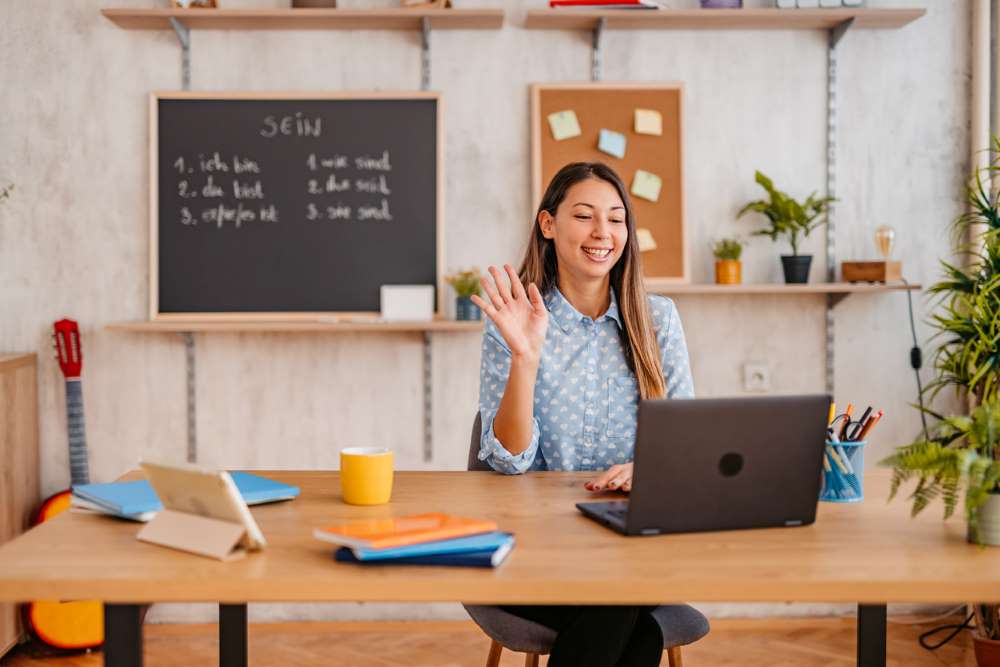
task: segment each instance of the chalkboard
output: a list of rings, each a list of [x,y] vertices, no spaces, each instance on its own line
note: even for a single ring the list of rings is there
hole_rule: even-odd
[[[240,316],[311,315],[317,313],[373,313],[379,310],[379,286],[390,284],[435,284],[439,311],[443,249],[441,119],[439,99],[436,93],[274,96],[197,93],[154,93],[151,97],[151,318],[235,313]]]

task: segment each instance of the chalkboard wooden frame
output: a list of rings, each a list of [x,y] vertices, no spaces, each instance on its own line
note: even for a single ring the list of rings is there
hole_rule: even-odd
[[[651,229],[658,248],[642,253],[645,276],[662,285],[689,284],[691,269],[689,239],[685,211],[683,179],[684,136],[683,129],[683,83],[574,83],[532,84],[531,92],[532,215],[536,210],[548,181],[561,166],[571,161],[601,161],[615,169],[630,190],[635,169],[650,171],[662,176],[663,184],[659,200],[652,202],[631,195],[638,227]],[[553,139],[548,125],[547,114],[566,109],[574,110],[581,126],[581,135],[559,141]],[[663,118],[662,136],[638,135],[633,131],[633,110],[638,107],[659,110]],[[621,159],[597,150],[599,129],[607,129],[625,134],[627,138],[625,157]]]
[[[325,318],[373,320],[379,316],[379,311],[347,312],[343,311],[245,312],[160,312],[159,293],[159,240],[158,105],[161,100],[267,100],[283,101],[306,100],[434,100],[436,110],[436,172],[435,176],[436,188],[435,206],[436,224],[436,304],[435,319],[444,319],[445,289],[443,263],[445,259],[444,158],[444,99],[438,91],[398,91],[306,92],[290,91],[251,92],[247,91],[227,92],[154,91],[149,94],[149,158],[150,162],[149,231],[149,317],[151,321],[166,321],[170,320],[232,322],[321,320]]]

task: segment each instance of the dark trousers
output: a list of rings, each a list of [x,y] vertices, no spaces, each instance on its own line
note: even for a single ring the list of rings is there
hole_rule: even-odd
[[[558,633],[548,661],[549,667],[647,667],[659,665],[663,650],[663,642],[661,629],[651,614],[653,607],[639,606],[503,606],[506,611],[549,627]]]

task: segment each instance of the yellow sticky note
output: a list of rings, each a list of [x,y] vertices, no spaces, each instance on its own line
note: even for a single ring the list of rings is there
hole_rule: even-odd
[[[660,112],[653,110],[635,108],[634,131],[639,134],[655,135],[659,136],[662,135],[662,117]]]
[[[652,173],[641,170],[637,170],[632,181],[631,193],[636,196],[654,202],[658,201],[660,191],[662,182],[660,177]]]
[[[650,230],[646,228],[636,228],[636,238],[640,252],[650,251],[656,249],[657,245],[653,236]]]
[[[576,114],[573,110],[564,110],[547,115],[548,120],[553,137],[557,141],[581,135],[581,131]]]

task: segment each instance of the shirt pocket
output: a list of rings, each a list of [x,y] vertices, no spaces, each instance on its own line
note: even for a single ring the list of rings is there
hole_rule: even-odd
[[[634,439],[636,431],[638,392],[637,380],[631,376],[609,377],[608,388],[609,393],[608,403],[607,438],[630,438]]]

